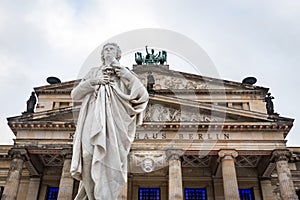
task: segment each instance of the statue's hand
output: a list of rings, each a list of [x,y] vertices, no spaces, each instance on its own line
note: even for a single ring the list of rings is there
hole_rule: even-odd
[[[112,67],[116,68],[120,68],[121,66],[119,62],[116,58],[113,58],[111,64]]]
[[[108,83],[110,78],[108,75],[103,75],[102,77],[90,79],[89,82],[92,86],[100,85],[104,85]]]
[[[115,69],[116,75],[122,78],[129,78],[128,75],[130,74],[128,70],[129,69],[124,68],[126,67],[118,66],[120,67],[115,67]]]

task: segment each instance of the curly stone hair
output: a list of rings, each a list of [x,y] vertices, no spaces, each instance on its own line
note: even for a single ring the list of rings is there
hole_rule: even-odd
[[[122,54],[120,47],[119,48],[118,44],[114,43],[106,43],[103,47],[101,51],[101,57],[102,63],[105,63],[103,52],[104,48],[109,45],[111,45],[115,47],[116,47],[117,51],[116,59],[119,61],[121,57],[121,52]]]

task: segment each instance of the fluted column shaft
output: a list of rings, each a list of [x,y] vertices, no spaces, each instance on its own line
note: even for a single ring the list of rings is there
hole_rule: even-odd
[[[62,173],[59,186],[58,200],[72,200],[74,181],[74,180],[71,175],[70,171],[71,161],[71,151],[66,151],[68,152],[63,152],[64,156],[64,163],[62,171]]]
[[[220,151],[219,152],[219,156],[221,160],[222,166],[223,185],[224,189],[224,194],[225,200],[239,200],[238,187],[236,175],[235,164],[234,158],[238,156],[238,153],[234,150],[222,150]]]
[[[283,200],[298,200],[298,198],[295,191],[294,185],[292,179],[291,173],[288,165],[288,161],[291,156],[291,153],[287,150],[276,150],[273,152],[273,156],[275,160],[276,164],[276,168],[278,175],[280,192]]]
[[[21,151],[15,150],[11,150],[9,153],[12,155],[13,159],[12,159],[8,175],[2,197],[1,199],[4,200],[15,200],[17,197],[22,172],[23,164],[25,159],[24,152],[22,152],[26,150],[19,150]]]
[[[167,156],[169,164],[169,200],[183,200],[183,196],[182,179],[181,163],[180,156],[183,155],[183,151],[181,150],[175,150],[171,149],[173,150],[167,150]]]

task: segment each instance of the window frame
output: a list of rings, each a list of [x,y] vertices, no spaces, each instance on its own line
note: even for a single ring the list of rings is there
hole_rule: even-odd
[[[195,193],[199,190],[203,192],[204,192],[204,196],[204,200],[207,200],[207,193],[206,188],[184,188],[184,200],[193,200],[193,199],[188,198],[186,194],[186,190],[194,190],[195,194],[197,194]],[[202,195],[203,197],[203,194],[201,194]]]
[[[253,188],[243,188],[238,190],[240,200],[255,200],[254,192]],[[245,199],[243,196],[241,196],[243,192],[244,191],[248,191],[244,194],[250,194],[251,195],[250,199],[248,198]]]
[[[58,199],[59,187],[54,187],[48,186],[47,191],[46,200],[53,200],[57,200]],[[54,198],[50,196],[51,192],[52,192],[56,193],[57,191],[57,194],[56,199],[55,199],[55,195]],[[55,191],[50,191],[53,190]]]
[[[139,200],[161,200],[161,189],[158,187],[139,187],[138,192],[138,198]],[[158,190],[158,199],[157,198],[156,196],[155,199],[148,199],[150,194],[150,190],[157,190],[156,193]],[[145,199],[145,198],[142,199],[143,196],[141,196],[141,190],[149,190],[149,192],[147,196],[149,196]]]

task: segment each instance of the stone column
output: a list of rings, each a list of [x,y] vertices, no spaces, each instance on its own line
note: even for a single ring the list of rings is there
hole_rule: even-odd
[[[71,150],[63,150],[62,154],[64,155],[64,163],[61,176],[59,187],[58,199],[61,200],[72,200],[74,181],[74,180],[71,175],[70,170],[72,154]]]
[[[273,157],[276,163],[276,168],[278,176],[279,181],[279,185],[281,196],[283,200],[298,200],[293,183],[291,173],[288,164],[289,159],[291,156],[291,152],[288,150],[283,149],[281,150],[275,150],[273,153]]]
[[[118,200],[127,200],[128,185],[128,181],[127,184],[126,182],[122,189],[117,199]]]
[[[30,200],[37,199],[38,197],[38,195],[40,183],[41,178],[39,177],[31,177],[30,180],[28,188],[27,197],[26,195],[26,200]]]
[[[24,161],[26,158],[25,156],[27,152],[23,149],[13,149],[8,153],[13,156],[12,157],[11,165],[9,170],[7,180],[6,178],[6,183],[1,200],[15,200],[17,197],[18,190],[19,188],[22,171]]]
[[[180,156],[182,156],[184,152],[181,150],[180,150],[171,149],[166,151],[167,156],[169,164],[169,200],[183,200],[183,196],[182,179],[181,163]]]
[[[262,193],[263,200],[271,200],[275,199],[273,191],[273,188],[271,184],[271,180],[266,178],[267,179],[261,179],[260,182]]]
[[[225,149],[224,150],[220,150],[218,154],[221,160],[222,166],[223,185],[224,189],[224,194],[225,200],[239,200],[238,187],[235,167],[234,158],[238,156],[238,154],[235,150]]]

